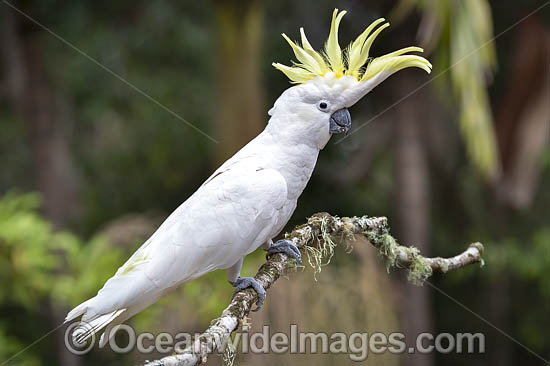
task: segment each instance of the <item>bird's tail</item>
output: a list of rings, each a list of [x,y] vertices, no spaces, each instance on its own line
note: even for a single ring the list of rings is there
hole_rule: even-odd
[[[90,302],[93,299],[89,299],[76,307],[68,313],[65,319],[65,323],[69,322],[86,313],[87,310]]]
[[[118,309],[106,314],[99,314],[87,319],[86,314],[89,307],[90,299],[75,308],[69,312],[65,320],[65,323],[73,320],[82,315],[82,323],[73,330],[72,337],[74,344],[81,344],[91,337],[99,332],[104,328],[115,321],[119,316],[127,310],[126,308]]]

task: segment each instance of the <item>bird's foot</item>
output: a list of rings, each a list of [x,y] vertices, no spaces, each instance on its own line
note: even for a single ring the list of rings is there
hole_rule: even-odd
[[[251,311],[255,312],[259,310],[262,306],[265,300],[266,292],[262,285],[253,277],[241,277],[239,276],[236,281],[229,281],[230,284],[235,287],[235,291],[233,297],[240,291],[247,288],[252,288],[257,293],[258,297],[256,304],[256,308],[251,310]]]
[[[272,244],[267,250],[268,256],[272,255],[276,253],[283,253],[296,260],[298,264],[302,264],[302,260],[300,251],[296,245],[290,241],[285,239],[282,239]]]

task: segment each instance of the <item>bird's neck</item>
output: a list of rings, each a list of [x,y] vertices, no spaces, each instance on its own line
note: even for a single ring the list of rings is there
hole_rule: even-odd
[[[263,167],[269,169],[275,169],[284,177],[287,182],[288,195],[290,199],[297,199],[305,188],[311,176],[317,160],[319,149],[314,145],[288,138],[283,134],[278,133],[268,125],[264,131],[249,144],[254,146],[253,150],[260,151]]]

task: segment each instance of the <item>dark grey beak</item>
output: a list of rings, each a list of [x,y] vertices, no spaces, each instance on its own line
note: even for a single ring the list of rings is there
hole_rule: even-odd
[[[351,117],[349,112],[347,108],[343,108],[333,113],[330,118],[330,125],[329,130],[331,134],[345,133],[347,135],[351,127]]]

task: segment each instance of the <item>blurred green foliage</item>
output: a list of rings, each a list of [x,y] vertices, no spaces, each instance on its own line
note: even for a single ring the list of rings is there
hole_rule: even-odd
[[[77,305],[84,299],[93,296],[124,260],[127,254],[113,246],[105,239],[100,236],[93,237],[86,243],[73,234],[65,231],[53,231],[52,226],[40,213],[40,194],[34,193],[23,194],[10,191],[0,198],[0,276],[4,284],[0,289],[0,313],[15,314],[12,318],[3,318],[0,322],[0,359],[6,360],[54,328],[56,324],[45,322],[44,304],[51,303],[64,309]],[[28,366],[41,365],[45,354],[40,355],[41,349],[51,347],[51,342],[45,341],[45,345],[37,347],[30,352],[22,352],[17,358],[17,364]]]
[[[68,232],[58,231],[54,232],[50,223],[42,217],[38,211],[40,204],[40,195],[35,193],[21,194],[10,192],[0,198],[0,227],[1,273],[6,282],[0,293],[0,302],[19,306],[29,309],[35,308],[45,299],[51,297],[64,305],[73,306],[81,302],[83,298],[93,295],[120,264],[126,254],[111,245],[102,237],[93,237],[88,243],[84,243],[74,235]],[[93,263],[93,269],[89,267]]]

